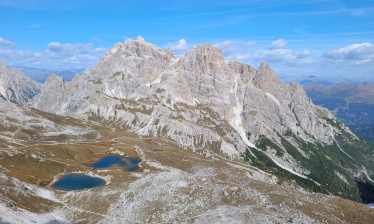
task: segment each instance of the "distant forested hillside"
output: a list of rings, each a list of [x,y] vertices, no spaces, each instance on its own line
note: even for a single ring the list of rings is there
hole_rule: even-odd
[[[313,101],[316,104],[327,108],[333,112],[338,118],[351,128],[353,132],[368,141],[374,142],[374,84],[364,83],[359,84],[351,83],[339,83],[329,86],[319,84],[307,85],[303,86],[308,95]]]

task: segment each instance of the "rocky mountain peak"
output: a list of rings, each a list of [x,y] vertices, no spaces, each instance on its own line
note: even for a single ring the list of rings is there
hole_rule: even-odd
[[[129,80],[136,79],[135,82],[145,83],[154,81],[162,71],[166,69],[177,57],[171,52],[163,49],[157,46],[147,42],[143,38],[139,37],[135,40],[128,39],[123,43],[118,43],[108,52],[103,56],[93,70],[90,71],[90,75],[97,79],[102,79],[103,74],[109,74],[113,76],[113,78],[118,77],[122,77],[122,80]]]
[[[167,51],[153,44],[146,42],[145,39],[140,36],[138,36],[136,40],[128,39],[126,40],[124,44],[118,44],[110,51],[117,52],[119,49],[125,56],[142,57],[140,58],[149,57],[157,57],[155,58],[164,57],[169,57],[176,58],[176,56],[169,51]]]
[[[40,92],[41,84],[34,81],[29,77],[23,74],[20,70],[16,69],[10,69],[4,62],[0,61],[0,97],[8,101],[15,103],[24,105],[32,98]]]
[[[246,64],[241,63],[236,61],[227,61],[227,65],[235,74],[239,74],[241,79],[243,82],[243,83],[247,84],[251,82],[256,72],[256,70],[253,66]]]
[[[34,107],[39,108],[45,111],[57,113],[64,113],[60,110],[62,110],[63,106],[67,99],[67,94],[68,96],[69,92],[67,89],[66,84],[62,77],[58,76],[54,74],[52,74],[48,76],[48,77],[41,87],[41,92],[37,97],[33,98],[30,102]],[[54,94],[57,93],[59,94]]]
[[[137,41],[144,43],[145,43],[145,39],[143,37],[139,36],[137,37]]]
[[[255,74],[253,80],[254,85],[259,88],[266,92],[268,92],[274,95],[278,95],[280,92],[284,92],[283,88],[286,84],[281,80],[273,70],[268,63],[264,62],[262,62],[258,69],[257,69]]]
[[[204,73],[210,70],[214,70],[212,71],[223,69],[225,65],[225,61],[222,54],[221,50],[209,44],[201,44],[191,50],[181,59],[180,63],[185,70],[191,71],[199,73]]]
[[[47,78],[45,82],[46,83],[54,83],[58,82],[56,83],[64,82],[63,78],[62,77],[55,74],[50,74]]]
[[[296,95],[304,95],[302,96],[306,95],[305,96],[307,95],[304,89],[300,84],[296,82],[292,82],[291,85],[291,89],[293,94]]]

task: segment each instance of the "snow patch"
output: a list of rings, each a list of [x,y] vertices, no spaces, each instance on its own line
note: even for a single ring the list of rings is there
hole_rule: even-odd
[[[349,183],[345,177],[340,173],[337,171],[335,171],[336,176],[338,176],[341,180],[347,184],[349,184]]]
[[[274,163],[283,169],[286,170],[291,173],[298,176],[303,178],[305,179],[309,179],[309,178],[301,174],[294,171],[289,168],[282,165],[273,159],[274,158],[269,157]]]
[[[231,120],[230,125],[238,132],[242,139],[245,144],[251,148],[256,148],[256,146],[254,144],[250,142],[246,135],[246,134],[242,125],[242,120],[241,115],[243,108],[243,107],[239,102],[237,95],[238,85],[237,80],[235,83],[235,91],[236,105],[233,109],[235,117]],[[252,152],[250,149],[249,152],[256,158],[257,158]]]
[[[355,161],[355,159],[354,159],[347,153],[341,148],[338,142],[338,140],[337,142],[334,138],[336,145],[337,143],[338,148],[346,155],[350,158]],[[331,124],[330,126],[332,127]]]
[[[265,95],[269,97],[279,106],[280,106],[280,103],[278,99],[274,96],[268,92],[266,92]]]
[[[364,173],[369,180],[374,183],[374,180],[371,179],[367,173],[365,169]]]

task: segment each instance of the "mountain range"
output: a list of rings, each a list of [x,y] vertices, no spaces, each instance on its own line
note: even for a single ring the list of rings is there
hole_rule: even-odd
[[[27,76],[28,76],[33,80],[42,83],[44,83],[50,74],[54,74],[59,76],[63,78],[63,79],[67,81],[71,81],[76,75],[81,73],[84,72],[84,69],[71,69],[54,71],[52,70],[42,69],[27,67],[18,66],[10,67],[12,69],[17,69]]]
[[[19,189],[24,181],[34,197],[39,197],[41,206],[28,207],[25,202],[17,202],[22,209],[40,213],[43,207],[51,202],[58,210],[45,210],[47,219],[59,216],[57,221],[82,219],[86,222],[168,222],[173,221],[205,223],[209,220],[239,222],[246,220],[262,222],[295,222],[313,223],[320,221],[335,223],[356,221],[364,223],[373,217],[372,210],[352,201],[368,203],[374,202],[373,188],[374,184],[374,146],[361,140],[354,134],[326,108],[315,106],[299,83],[285,84],[265,61],[258,68],[238,62],[225,60],[220,50],[211,45],[201,44],[189,51],[182,57],[175,56],[171,51],[146,42],[142,37],[116,45],[102,57],[95,67],[76,76],[69,82],[56,75],[50,75],[42,85],[22,77],[20,71],[1,66],[0,80],[10,80],[1,82],[2,127],[0,132],[2,148],[2,181],[7,184],[2,193],[4,198],[12,198],[9,189]],[[122,153],[139,156],[144,161],[142,171],[132,175],[125,175],[115,170],[106,171],[112,183],[100,189],[86,192],[56,193],[41,187],[49,187],[54,178],[62,173],[82,171],[88,173],[87,163],[93,159],[108,153]],[[11,161],[23,163],[23,172],[16,172]],[[62,205],[74,206],[74,212],[70,213]],[[95,205],[95,200],[104,204],[102,211]],[[114,198],[103,203],[103,197],[97,195],[104,195]],[[36,193],[41,191],[49,192],[50,197]],[[89,201],[85,206],[78,203],[81,199]],[[260,215],[251,215],[256,209]],[[359,216],[358,206],[364,215]],[[98,171],[94,175],[105,176]],[[57,156],[51,160],[51,155]]]
[[[296,75],[285,75],[281,76],[281,79],[287,83],[297,82],[304,86],[307,85],[312,85],[317,84],[325,86],[330,86],[334,84],[341,83],[352,83],[357,84],[366,82],[369,83],[373,83],[373,80],[369,79],[364,79],[360,78],[354,79],[355,78],[350,79],[346,77],[335,76],[331,76],[331,75],[323,77],[314,75],[304,75],[300,76]]]

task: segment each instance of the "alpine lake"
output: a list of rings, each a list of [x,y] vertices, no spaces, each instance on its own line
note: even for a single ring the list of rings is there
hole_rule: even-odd
[[[82,190],[89,189],[106,185],[106,181],[102,178],[80,173],[71,173],[62,176],[55,182],[51,186],[52,188],[65,191]],[[133,172],[138,170],[139,168],[138,164],[141,162],[141,159],[136,158],[132,158],[120,156],[105,156],[98,161],[92,164],[91,168],[95,169],[99,169],[113,167],[121,167],[125,169],[129,172]]]

